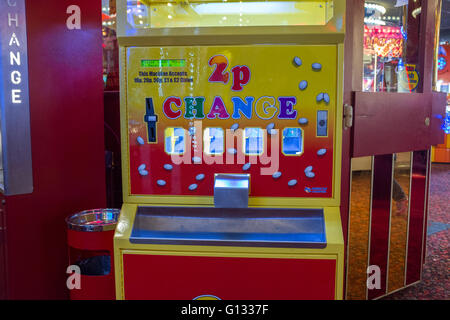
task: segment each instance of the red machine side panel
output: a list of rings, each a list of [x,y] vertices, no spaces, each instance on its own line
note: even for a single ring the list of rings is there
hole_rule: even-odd
[[[161,299],[190,300],[202,295],[213,295],[221,299],[230,300],[260,299],[264,300],[335,299],[335,280],[336,260],[259,258],[208,257],[123,254],[125,299]]]

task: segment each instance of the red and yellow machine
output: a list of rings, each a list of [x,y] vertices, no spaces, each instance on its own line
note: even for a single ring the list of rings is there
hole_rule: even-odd
[[[121,111],[124,201],[114,240],[115,248],[116,293],[118,299],[194,299],[200,297],[227,299],[343,299],[344,245],[339,209],[342,125],[343,59],[345,1],[184,1],[120,1],[118,5],[118,36],[120,47],[121,77]]]

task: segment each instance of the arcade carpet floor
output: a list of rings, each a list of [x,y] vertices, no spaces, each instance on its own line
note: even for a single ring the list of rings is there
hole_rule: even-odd
[[[423,270],[422,282],[382,298],[382,300],[450,300],[450,262],[449,251],[450,229],[450,164],[432,164],[431,172],[430,185],[429,217],[427,231],[427,244],[426,259]]]

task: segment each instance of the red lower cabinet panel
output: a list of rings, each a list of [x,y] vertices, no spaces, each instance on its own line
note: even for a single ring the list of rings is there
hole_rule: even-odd
[[[70,290],[70,300],[115,300],[115,290],[114,273],[109,273],[111,274],[98,276],[82,275],[80,277],[80,281],[81,287],[79,290],[75,289]]]
[[[187,256],[123,254],[124,299],[190,300],[202,295],[212,295],[224,300],[272,300],[335,299],[335,290],[336,260],[304,259],[254,258]]]

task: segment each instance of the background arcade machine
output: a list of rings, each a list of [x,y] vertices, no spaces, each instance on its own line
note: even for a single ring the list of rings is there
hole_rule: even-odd
[[[439,91],[447,93],[447,100],[446,113],[444,117],[444,122],[441,129],[445,132],[445,138],[444,143],[438,145],[432,148],[431,155],[433,162],[442,163],[450,163],[450,45],[446,44],[439,45],[438,58],[437,68],[438,73],[437,78],[437,91]]]
[[[117,299],[192,299],[202,296],[224,299],[341,299],[343,295],[344,246],[339,209],[342,118],[342,81],[345,2],[341,1],[227,1],[119,1],[117,19],[121,69],[121,112],[124,203],[114,238]]]

